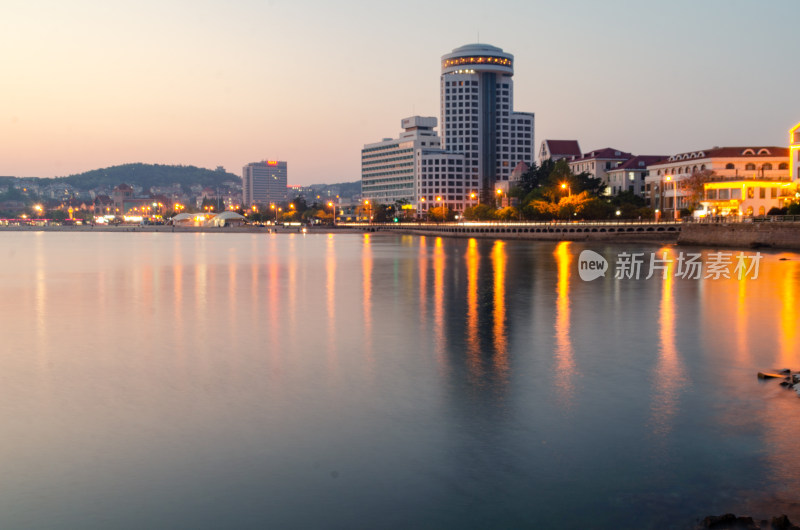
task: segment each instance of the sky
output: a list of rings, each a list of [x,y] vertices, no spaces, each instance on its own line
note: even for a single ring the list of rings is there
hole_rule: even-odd
[[[791,52],[800,8],[797,1],[560,1],[506,0],[420,1],[152,0],[121,2],[108,0],[3,0],[0,10],[0,176],[64,176],[104,167],[134,162],[223,167],[238,175],[247,163],[273,158],[288,161],[290,185],[360,180],[360,151],[364,144],[399,135],[401,119],[412,115],[439,116],[440,56],[473,41],[491,44],[515,55],[514,110],[536,113],[535,149],[543,139],[578,139],[584,151],[610,146],[637,154],[666,155],[716,146],[787,145],[789,128],[800,120],[800,70]]]

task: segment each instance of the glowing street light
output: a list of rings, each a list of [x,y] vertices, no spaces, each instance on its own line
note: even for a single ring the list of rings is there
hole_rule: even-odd
[[[336,223],[336,206],[334,202],[333,201],[329,201],[328,204],[328,206],[332,208],[333,220],[333,224],[335,227]]]
[[[678,214],[677,191],[677,181],[673,182],[674,196],[673,204],[674,220],[678,220]],[[665,177],[667,182],[669,182],[673,179],[671,175],[668,175]]]

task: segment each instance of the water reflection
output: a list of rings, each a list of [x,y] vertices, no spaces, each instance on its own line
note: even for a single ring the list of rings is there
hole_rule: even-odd
[[[571,242],[563,241],[558,244],[554,253],[558,269],[555,332],[556,387],[560,399],[567,405],[570,401],[574,392],[573,384],[575,365],[573,348],[570,336],[570,279],[572,258],[570,248]]]
[[[427,306],[428,302],[427,295],[427,282],[428,262],[426,242],[427,238],[424,236],[419,237],[419,246],[417,264],[417,269],[419,276],[419,306],[420,324],[424,327],[427,323]]]
[[[673,420],[677,413],[681,389],[685,381],[684,369],[675,343],[676,327],[676,319],[674,295],[674,254],[671,248],[664,248],[657,253],[660,258],[666,260],[666,270],[663,274],[661,292],[661,300],[659,308],[659,336],[658,360],[653,375],[655,389],[653,395],[651,410],[652,410],[652,432],[658,437],[663,438],[672,430]]]
[[[800,324],[798,317],[798,301],[797,297],[798,265],[797,261],[790,261],[781,267],[780,293],[782,301],[782,307],[780,323],[780,358],[777,363],[782,367],[796,366],[798,361],[797,342],[797,328]]]
[[[466,341],[469,372],[474,383],[478,381],[483,372],[482,367],[479,328],[478,282],[480,269],[480,254],[478,248],[478,243],[476,239],[470,238],[467,245],[466,261],[467,285]]]
[[[780,505],[773,514],[793,505],[799,488],[797,398],[773,383],[755,384],[757,369],[798,368],[798,261],[774,262],[756,282],[675,280],[674,271],[650,280],[581,282],[575,274],[580,243],[554,244],[363,235],[257,236],[229,234],[115,237],[101,253],[96,233],[82,241],[101,259],[84,264],[74,255],[60,263],[51,241],[40,244],[27,235],[30,259],[16,265],[1,260],[0,278],[10,302],[0,310],[10,344],[0,359],[0,417],[8,434],[0,444],[0,461],[12,494],[0,496],[0,527],[81,526],[67,506],[97,506],[97,520],[147,527],[160,520],[174,527],[219,527],[232,512],[270,527],[352,527],[355,512],[377,527],[415,527],[428,522],[441,527],[589,527],[578,513],[601,517],[609,507],[621,516],[617,527],[656,527],[629,493],[641,492],[640,499],[678,499],[684,512],[708,506],[709,490],[739,504],[742,482]],[[401,490],[410,515],[386,515],[381,508]],[[198,512],[197,499],[216,499],[193,526],[184,519]],[[341,510],[307,511],[308,498]],[[681,459],[658,459],[666,443]],[[576,369],[595,377],[578,387]],[[561,406],[554,415],[552,395]]]
[[[747,294],[747,285],[749,280],[743,277],[737,281],[738,287],[736,306],[736,341],[737,361],[742,364],[746,363],[749,359],[748,327]]]
[[[498,240],[494,244],[492,251],[492,259],[494,279],[493,284],[494,290],[493,320],[494,358],[495,370],[500,380],[505,380],[509,370],[507,349],[508,345],[506,333],[506,267],[507,257],[505,247],[506,243]]]
[[[434,283],[434,350],[436,355],[437,363],[440,369],[444,369],[446,365],[445,360],[445,350],[447,346],[445,323],[446,310],[445,305],[445,287],[444,283],[446,264],[446,259],[442,237],[437,237],[434,242],[433,261]]]
[[[337,348],[336,317],[336,258],[335,240],[333,234],[329,234],[327,241],[327,248],[325,260],[326,280],[326,298],[328,333],[326,343],[328,354],[328,363],[329,369],[334,370],[336,367]]]
[[[362,297],[363,319],[363,345],[366,359],[371,366],[373,359],[373,336],[372,313],[372,284],[373,258],[371,240],[370,234],[364,234],[363,239],[362,254],[361,258],[362,266]]]

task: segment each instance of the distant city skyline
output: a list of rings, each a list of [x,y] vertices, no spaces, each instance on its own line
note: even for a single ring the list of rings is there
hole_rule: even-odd
[[[0,175],[54,177],[133,162],[193,165],[212,169],[220,165],[233,174],[254,160],[279,159],[292,164],[291,185],[359,180],[362,145],[395,134],[400,116],[438,116],[440,55],[475,41],[502,47],[515,55],[515,107],[536,112],[536,149],[543,139],[577,139],[584,151],[610,147],[636,153],[675,153],[720,146],[787,145],[788,131],[800,118],[796,94],[800,72],[788,62],[797,5],[789,0],[766,3],[709,1],[699,4],[683,1],[650,5],[636,3],[579,1],[560,3],[479,0],[435,3],[411,2],[388,13],[385,5],[365,2],[328,3],[243,0],[235,3],[144,0],[134,5],[119,6],[94,0],[28,2],[13,0],[4,4],[0,45],[9,52],[0,58],[5,83],[0,86]]]

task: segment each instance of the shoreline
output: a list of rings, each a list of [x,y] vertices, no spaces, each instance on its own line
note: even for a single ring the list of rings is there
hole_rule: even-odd
[[[675,244],[681,246],[699,246],[746,249],[768,249],[778,251],[800,251],[800,222],[742,224],[741,223],[707,224],[686,223],[667,231],[633,231],[620,229],[605,231],[576,230],[569,225],[561,225],[529,231],[513,226],[493,225],[465,227],[456,225],[424,226],[381,225],[347,226],[314,226],[305,228],[307,234],[358,234],[387,235],[396,234],[441,237],[492,239],[523,241],[567,241],[586,242],[591,241],[656,244]],[[295,234],[303,232],[301,227],[247,226],[209,227],[204,226],[134,225],[26,226],[10,225],[0,227],[0,232],[71,232],[128,233],[182,233]]]

